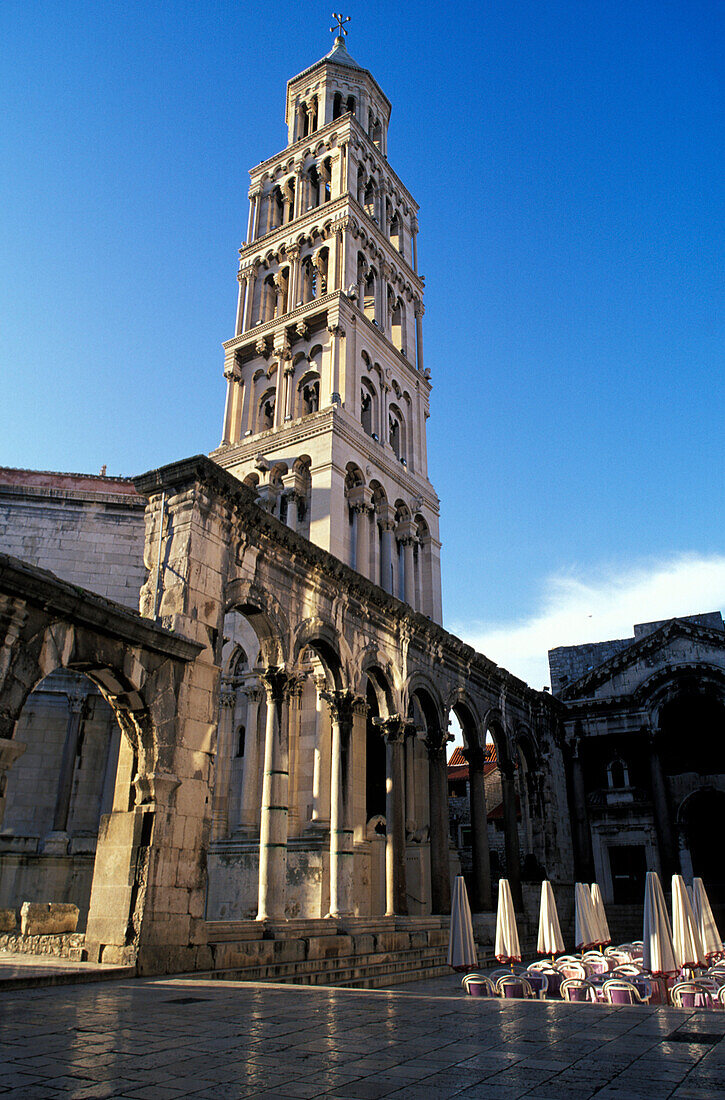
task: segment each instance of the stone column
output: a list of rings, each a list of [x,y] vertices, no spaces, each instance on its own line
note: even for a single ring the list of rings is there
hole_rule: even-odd
[[[655,736],[650,735],[650,768],[655,824],[660,847],[660,860],[663,876],[668,877],[677,872],[677,863],[675,841],[671,820],[666,780],[659,751],[658,743]]]
[[[522,904],[520,869],[520,851],[516,807],[516,794],[513,767],[509,762],[504,765],[499,762],[502,787],[504,825],[505,831],[505,849],[507,869],[507,874],[515,906],[520,908]]]
[[[242,331],[246,332],[252,327],[253,321],[252,313],[258,269],[256,264],[250,270],[247,277],[247,289],[244,313],[244,318]]]
[[[252,207],[251,230],[248,238],[250,242],[256,240],[259,234],[259,227],[262,198],[261,188],[253,194],[252,199],[253,206]]]
[[[422,302],[416,301],[415,306],[416,343],[417,369],[422,373],[424,369],[423,352],[422,325],[422,318],[424,314],[424,307]]]
[[[239,815],[239,826],[242,831],[252,833],[256,828],[256,811],[258,802],[259,772],[258,750],[259,746],[258,726],[259,722],[259,709],[262,698],[262,689],[253,683],[243,689],[247,702],[245,746]]]
[[[321,727],[322,717],[322,694],[326,687],[326,681],[323,675],[315,678],[315,685],[317,690],[315,740],[313,757],[312,800],[311,822],[321,824],[329,820],[329,809],[325,795],[325,788],[323,782],[323,751],[322,738],[323,732]]]
[[[412,256],[413,270],[417,275],[417,236],[418,226],[417,219],[413,218],[411,222],[411,232]]]
[[[245,294],[247,286],[247,281],[246,277],[239,271],[238,276],[239,289],[238,296],[238,300],[235,329],[235,335],[240,335],[243,331],[244,306],[245,300]]]
[[[386,746],[386,915],[407,915],[405,803],[404,740],[409,723],[398,714],[385,718],[373,719],[373,723],[380,727]]]
[[[221,693],[216,755],[214,788],[211,831],[213,840],[218,840],[227,835],[229,826],[228,814],[229,800],[230,770],[235,719],[236,691],[229,683],[222,685]]]
[[[293,382],[295,370],[289,362],[284,371],[285,383],[285,413],[284,418],[285,422],[291,421],[293,417],[292,412],[292,401],[294,390]]]
[[[474,895],[474,905],[477,911],[490,910],[492,906],[490,863],[488,836],[488,823],[484,777],[485,751],[477,746],[469,746],[462,751],[469,764],[469,779]]]
[[[399,524],[396,533],[399,541],[403,547],[404,595],[405,601],[411,608],[415,608],[414,546],[415,525],[410,520]]]
[[[428,754],[429,795],[430,817],[430,848],[432,912],[436,914],[445,914],[450,912],[451,902],[449,857],[449,836],[450,832],[448,806],[448,791],[446,754],[447,736],[439,729],[431,729],[427,731],[425,743]]]
[[[81,729],[84,717],[87,697],[84,691],[68,696],[69,713],[58,782],[51,837],[60,833],[65,848],[68,838],[66,833]],[[48,848],[46,840],[44,851]]]
[[[394,534],[395,522],[393,508],[387,504],[379,509],[380,518],[379,523],[382,531],[381,552],[381,572],[380,583],[382,588],[389,593],[393,594],[393,583],[392,570],[394,547]]]
[[[329,705],[331,717],[330,855],[330,917],[349,915],[352,911],[353,889],[353,867],[352,786],[352,733],[354,708],[364,704],[364,700],[348,690],[334,691],[322,690],[321,695]]]
[[[366,502],[360,502],[355,505],[356,540],[355,561],[356,571],[365,577],[369,577],[370,565],[370,519],[371,505]]]
[[[301,722],[301,705],[303,689],[303,678],[296,678],[290,687],[289,696],[289,797],[288,832],[289,836],[299,835],[299,807],[298,803],[299,781],[299,745]]]
[[[298,218],[303,210],[302,202],[303,202],[302,194],[303,186],[303,173],[301,165],[295,168],[295,191],[294,214],[294,218]]]
[[[258,920],[274,919],[285,920],[289,778],[289,703],[290,689],[294,681],[283,669],[270,667],[262,675],[267,697],[267,718],[265,736],[264,769],[260,830]]]
[[[330,404],[335,405],[339,405],[341,401],[339,389],[340,359],[340,346],[342,338],[345,336],[345,331],[338,325],[332,324],[327,327],[331,337],[331,342],[330,355],[331,359],[330,378]]]

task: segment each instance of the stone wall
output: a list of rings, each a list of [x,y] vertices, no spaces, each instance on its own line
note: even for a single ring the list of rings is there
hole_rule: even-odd
[[[138,609],[139,591],[145,577],[143,554],[145,502],[127,479],[0,468],[0,550],[52,572],[60,577],[134,609]]]

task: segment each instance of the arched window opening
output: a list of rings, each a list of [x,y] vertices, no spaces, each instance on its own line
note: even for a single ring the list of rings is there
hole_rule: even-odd
[[[364,209],[368,216],[375,220],[376,211],[375,208],[375,185],[373,180],[371,178],[366,186],[364,195],[363,204]]]
[[[395,455],[401,462],[405,462],[405,441],[404,424],[401,412],[396,406],[391,405],[389,410],[388,431],[388,440]]]
[[[246,731],[244,725],[240,725],[237,731],[236,738],[236,757],[239,758],[243,757],[245,753],[245,741]]]
[[[334,94],[333,103],[333,110],[332,117],[333,121],[341,117],[343,110],[342,106],[343,102],[342,93],[338,92]]]
[[[379,149],[381,148],[382,138],[382,126],[379,118],[374,120],[371,130],[371,139],[374,145]]]
[[[619,757],[617,757],[607,765],[607,775],[609,788],[615,790],[630,787],[628,765]]]
[[[390,240],[394,247],[395,247],[402,252],[401,236],[400,229],[400,220],[397,213],[393,215],[390,225]]]
[[[318,411],[319,407],[319,379],[311,381],[303,386],[301,395],[302,399],[302,415],[309,415]]]
[[[354,96],[350,95],[347,99],[346,104],[346,112],[350,113],[355,114],[356,108],[356,101]]]
[[[321,200],[320,191],[320,175],[318,171],[317,166],[313,164],[309,170],[308,175],[307,193],[308,197],[307,205],[307,209],[312,209],[320,205]]]
[[[375,302],[376,292],[376,274],[375,269],[371,268],[367,275],[365,282],[363,309],[365,315],[370,321],[375,322],[376,318]]]
[[[372,395],[363,384],[361,388],[361,422],[364,432],[370,436],[373,434],[373,421],[372,417],[373,411],[373,400]]]
[[[268,430],[274,428],[275,408],[275,391],[271,390],[262,397],[260,405],[259,424],[259,431]]]
[[[302,132],[301,137],[308,137],[310,130],[310,112],[306,104],[302,103],[300,108],[302,113]]]
[[[405,355],[404,335],[405,331],[404,319],[405,319],[404,305],[399,297],[394,303],[391,314],[391,338],[394,345],[398,351]]]
[[[358,203],[362,206],[364,205],[365,185],[365,175],[363,167],[361,165],[358,167],[357,180],[357,184],[356,195]]]
[[[320,173],[321,177],[321,181],[320,202],[325,203],[331,201],[331,184],[332,166],[331,159],[327,158],[322,164]]]
[[[273,319],[276,300],[276,289],[273,275],[269,275],[264,281],[262,289],[262,299],[260,305],[260,323],[264,323]]]

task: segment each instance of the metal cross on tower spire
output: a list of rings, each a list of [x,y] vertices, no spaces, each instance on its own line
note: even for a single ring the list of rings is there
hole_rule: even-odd
[[[337,27],[333,26],[330,29],[331,34],[337,31],[337,37],[347,36],[348,32],[344,26],[345,23],[350,22],[351,17],[343,17],[341,13],[332,13],[332,17],[337,21]]]

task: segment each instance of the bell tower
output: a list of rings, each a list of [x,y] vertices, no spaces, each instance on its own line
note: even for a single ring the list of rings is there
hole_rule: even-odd
[[[436,622],[441,620],[439,501],[427,476],[426,423],[429,414],[430,372],[423,367],[422,326],[424,281],[417,271],[417,203],[387,161],[387,132],[392,106],[371,73],[356,64],[339,34],[330,53],[288,82],[286,102],[287,147],[251,170],[247,239],[239,250],[239,290],[235,335],[224,344],[227,393],[222,442],[212,458],[257,492],[264,506],[291,527]]]

